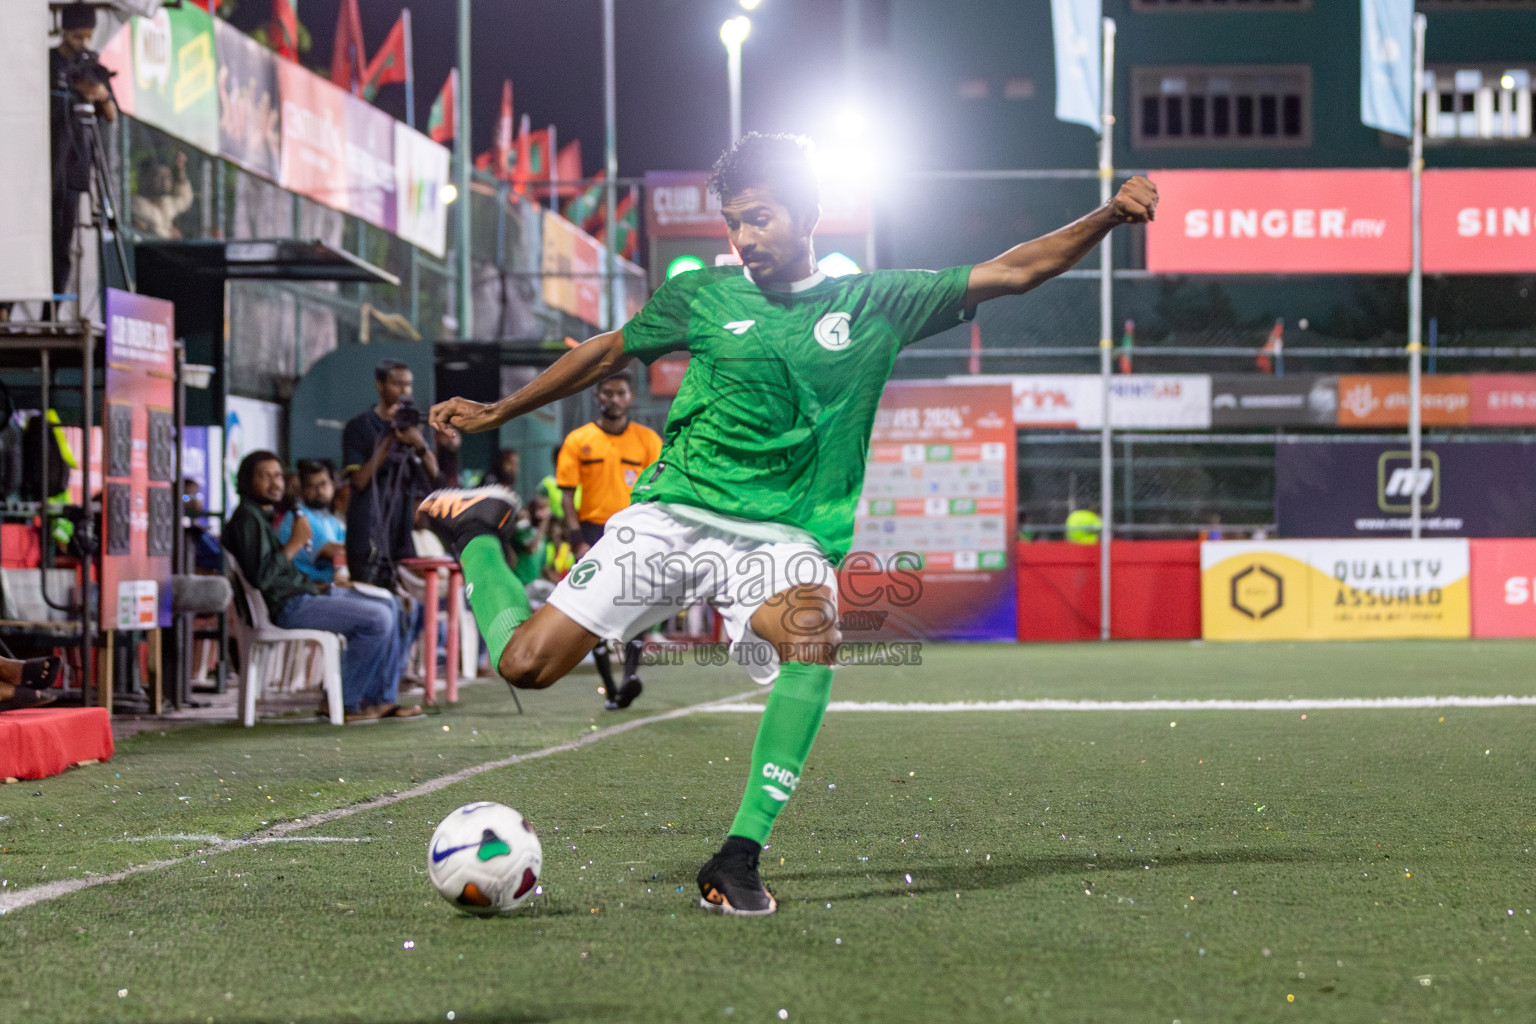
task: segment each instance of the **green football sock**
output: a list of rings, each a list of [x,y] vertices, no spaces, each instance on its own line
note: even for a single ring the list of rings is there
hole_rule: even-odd
[[[753,749],[751,773],[743,799],[729,835],[747,838],[765,844],[776,817],[800,782],[800,773],[817,734],[830,697],[832,670],[828,666],[799,662],[783,663],[766,704]]]
[[[478,628],[489,649],[493,666],[497,664],[516,627],[530,616],[531,611],[524,587],[506,563],[499,538],[492,534],[473,538],[464,548],[460,560],[468,586],[466,591]]]

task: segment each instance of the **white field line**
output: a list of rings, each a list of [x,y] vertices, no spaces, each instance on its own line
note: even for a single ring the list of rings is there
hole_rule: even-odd
[[[1386,710],[1536,706],[1536,696],[1427,696],[1419,697],[1226,700],[1168,700],[1110,701],[1046,699],[963,702],[870,702],[832,701],[827,710],[833,712],[920,712],[1067,711],[1205,711]],[[700,711],[714,713],[762,713],[764,705],[755,703],[731,702],[702,707]]]
[[[257,839],[227,839],[211,834],[155,834],[114,839],[113,842],[131,843],[146,842],[196,842],[215,849],[244,845],[259,845],[265,843],[288,842],[343,843],[372,842],[371,837],[292,836],[272,837]]]
[[[644,726],[685,717],[725,702],[739,702],[742,698],[758,691],[754,689],[723,698],[621,723],[586,733],[576,739],[524,754],[514,755],[468,767],[421,783],[413,787],[354,804],[321,812],[275,825],[243,838],[214,842],[218,837],[189,836],[187,841],[208,841],[209,848],[172,859],[149,862],[110,874],[61,880],[25,889],[0,891],[0,915],[86,889],[123,880],[133,876],[166,868],[189,860],[193,857],[285,840],[296,841],[289,834],[318,825],[435,792],[487,772],[575,750]],[[326,841],[327,837],[316,837],[316,841]]]

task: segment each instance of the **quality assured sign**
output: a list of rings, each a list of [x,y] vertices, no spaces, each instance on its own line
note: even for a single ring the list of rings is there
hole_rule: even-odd
[[[1407,173],[1395,170],[1187,170],[1155,172],[1152,176],[1159,189],[1158,219],[1148,229],[1147,266],[1153,273],[1407,273],[1411,258],[1410,182]]]

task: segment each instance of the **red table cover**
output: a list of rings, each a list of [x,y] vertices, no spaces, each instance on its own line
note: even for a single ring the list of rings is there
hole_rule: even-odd
[[[54,775],[81,761],[110,759],[114,751],[109,714],[105,708],[54,708],[45,707],[0,712],[0,778],[36,779]]]

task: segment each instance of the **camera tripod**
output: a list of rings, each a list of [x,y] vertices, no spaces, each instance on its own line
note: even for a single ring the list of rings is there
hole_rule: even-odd
[[[122,277],[128,291],[136,291],[132,269],[128,261],[116,204],[114,200],[110,173],[105,156],[105,147],[94,105],[87,102],[72,103],[72,113],[80,131],[71,137],[71,147],[82,147],[87,151],[81,155],[76,149],[76,156],[84,156],[89,169],[92,187],[97,203],[93,205],[93,211],[99,208],[99,218],[96,227],[102,241],[111,238]],[[90,229],[83,225],[77,225],[77,233]]]

